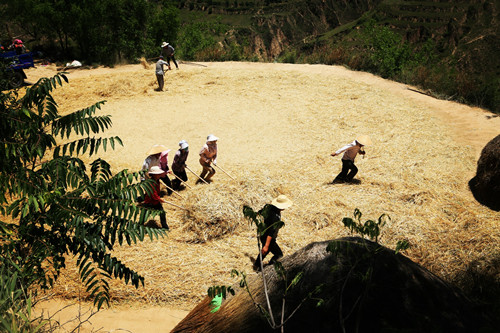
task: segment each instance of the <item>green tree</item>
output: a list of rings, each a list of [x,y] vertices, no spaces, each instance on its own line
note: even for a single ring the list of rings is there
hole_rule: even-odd
[[[16,25],[16,30],[22,31],[24,36],[29,35],[35,44],[45,43],[57,45],[59,50],[48,50],[54,54],[61,54],[65,58],[75,58],[93,63],[113,64],[117,62],[134,60],[146,53],[152,52],[153,47],[158,51],[161,40],[168,38],[172,42],[176,40],[179,25],[178,12],[169,1],[117,0],[6,0],[5,6],[0,6],[4,16],[9,18],[9,24]]]
[[[0,93],[0,256],[0,273],[5,274],[11,270],[2,269],[8,265],[15,267],[17,288],[27,290],[31,286],[50,287],[58,277],[68,255],[76,257],[81,279],[94,302],[99,308],[110,299],[108,280],[112,277],[119,278],[137,287],[144,282],[144,278],[111,254],[115,244],[131,244],[143,240],[147,236],[153,239],[166,233],[162,230],[148,228],[143,223],[159,212],[139,207],[135,203],[136,197],[152,190],[152,181],[138,183],[139,173],[130,173],[126,170],[113,174],[109,163],[99,158],[90,163],[89,170],[80,156],[84,154],[90,157],[102,149],[113,148],[122,141],[117,137],[101,138],[96,136],[111,126],[110,116],[95,115],[105,101],[63,116],[59,114],[56,102],[50,93],[68,79],[63,73],[51,78],[43,78],[27,90],[22,97],[15,91]]]
[[[376,71],[380,73],[384,78],[393,77],[401,72],[402,68],[411,60],[411,51],[409,46],[407,43],[403,42],[401,36],[392,31],[391,29],[385,26],[377,26],[374,21],[369,21],[365,26],[366,32],[365,41],[371,50],[371,59]]]
[[[196,22],[188,25],[184,27],[181,31],[178,45],[180,50],[179,52],[183,59],[190,60],[196,60],[196,54],[202,50],[206,49],[212,46],[216,43],[214,39],[209,32],[209,28],[210,24],[201,22]]]
[[[148,26],[147,30],[148,38],[146,42],[147,43],[145,53],[147,57],[157,57],[160,52],[160,46],[163,41],[169,42],[171,44],[175,47],[177,46],[178,33],[180,25],[179,14],[179,10],[171,5],[167,4],[165,0],[163,5],[159,5],[153,8],[151,18],[148,22]]]

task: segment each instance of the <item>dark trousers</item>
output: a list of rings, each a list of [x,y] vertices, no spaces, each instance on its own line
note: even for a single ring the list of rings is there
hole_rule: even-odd
[[[168,176],[165,175],[162,179],[161,177],[160,180],[167,186],[168,186],[167,190],[167,194],[170,195],[172,194],[172,184]]]
[[[170,68],[170,60],[172,60],[176,67],[177,68],[179,68],[174,56],[175,55],[170,55],[172,56],[168,56],[167,55],[166,60]]]
[[[162,228],[167,229],[169,229],[169,227],[166,221],[166,214],[161,203],[159,203],[155,205],[149,204],[144,204],[144,207],[146,207],[161,211],[160,214],[160,220]]]
[[[162,75],[156,74],[157,79],[159,87],[158,91],[162,91],[164,86],[164,75]]]
[[[278,260],[279,258],[283,257],[283,253],[281,249],[274,238],[273,237],[269,246],[269,251],[266,255],[262,254],[262,261],[266,257],[268,253],[272,253],[274,255],[273,256],[269,262],[271,264],[272,264]],[[260,268],[260,262],[261,264],[260,258],[260,254],[258,254],[254,264],[255,269],[256,268]],[[267,236],[263,237],[261,237],[261,242],[264,246],[267,239]]]
[[[187,182],[188,178],[185,170],[181,171],[173,171],[173,172],[177,177],[179,177],[172,180],[172,185],[173,189],[177,190],[181,189],[181,181],[178,179],[179,178],[182,179],[182,181]]]
[[[342,159],[342,169],[340,173],[336,176],[335,180],[347,181],[351,181],[357,173],[359,169],[355,166],[353,161],[347,160]]]

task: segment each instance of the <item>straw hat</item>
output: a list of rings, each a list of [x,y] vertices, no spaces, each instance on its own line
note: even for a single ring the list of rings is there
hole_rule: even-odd
[[[361,135],[356,138],[356,141],[362,145],[367,146],[371,145],[372,143],[371,139],[366,135]]]
[[[289,207],[292,206],[293,202],[287,197],[284,195],[279,195],[279,196],[272,200],[271,204],[279,209],[284,209]]]
[[[161,47],[165,47],[170,44],[166,42],[163,42],[161,46]]]
[[[163,174],[165,172],[158,166],[155,166],[151,167],[148,173],[151,175],[159,174]]]
[[[163,145],[155,144],[157,145],[152,146],[148,152],[147,153],[148,156],[158,154],[168,149]]]
[[[166,155],[168,155],[168,153],[172,150],[168,149],[163,151],[162,151],[160,156],[163,157]]]
[[[216,141],[219,139],[219,138],[212,134],[211,134],[207,136],[207,142]]]

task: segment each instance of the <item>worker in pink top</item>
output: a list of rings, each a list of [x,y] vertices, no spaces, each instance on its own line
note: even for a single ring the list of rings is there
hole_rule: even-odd
[[[169,230],[169,227],[166,221],[166,215],[162,205],[165,201],[160,197],[160,185],[159,180],[165,175],[165,171],[158,166],[152,166],[149,170],[148,174],[154,182],[151,194],[146,193],[143,205],[145,207],[161,211],[160,214],[160,219],[162,228]]]
[[[147,153],[147,157],[144,162],[142,168],[143,171],[149,170],[154,166],[158,166],[165,172],[160,179],[167,187],[167,195],[171,195],[172,191],[172,185],[170,180],[167,174],[171,173],[168,166],[168,152],[170,152],[170,149],[168,149],[163,145],[158,144],[151,147],[151,148]],[[142,177],[141,180],[145,180],[146,177]]]
[[[216,171],[211,165],[212,162],[216,166],[217,150],[217,142],[218,138],[212,134],[207,136],[207,140],[200,152],[200,159],[199,161],[203,169],[199,177],[203,179],[207,182],[211,182],[211,178],[212,178]],[[196,184],[201,183],[201,180],[198,180]]]
[[[359,152],[359,154],[364,155],[365,153],[363,147],[372,143],[369,137],[365,135],[362,135],[357,138],[353,142],[346,145],[330,155],[332,156],[336,156],[344,152],[342,159],[342,169],[341,171],[332,182],[333,183],[349,182],[353,180],[354,176],[357,174],[358,170],[354,163],[355,158]]]

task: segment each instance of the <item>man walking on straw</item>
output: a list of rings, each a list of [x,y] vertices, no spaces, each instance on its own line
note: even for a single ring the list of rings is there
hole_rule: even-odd
[[[175,190],[181,190],[185,187],[180,182],[187,182],[188,178],[186,172],[186,162],[189,152],[189,145],[184,139],[179,142],[180,149],[176,153],[172,165],[172,170],[177,179],[172,179],[172,185]]]
[[[331,156],[336,156],[344,152],[342,159],[342,169],[341,171],[332,182],[333,183],[351,182],[358,171],[358,168],[355,166],[354,161],[358,153],[364,156],[365,152],[362,148],[372,143],[369,137],[365,135],[361,135],[357,138],[351,143],[348,144],[331,154]]]
[[[162,55],[166,57],[168,65],[168,68],[171,69],[170,64],[170,60],[172,60],[176,67],[176,69],[180,69],[179,68],[174,56],[175,50],[173,46],[167,42],[163,42],[161,46],[162,48]]]
[[[168,63],[167,62],[163,60],[163,56],[160,56],[158,62],[157,60],[155,68],[155,72],[157,79],[157,81],[159,86],[157,91],[163,91],[164,83],[164,75],[165,71],[163,68],[164,65],[166,65],[169,67],[170,67]]]
[[[160,186],[159,179],[166,173],[158,166],[154,166],[148,172],[149,176],[153,179],[155,183],[152,190],[153,190],[151,194],[146,193],[143,205],[145,207],[151,208],[156,210],[160,210],[160,219],[162,228],[169,230],[169,227],[166,221],[166,215],[162,205],[162,204],[167,202],[161,198],[159,194],[160,192]]]
[[[276,223],[281,221],[281,212],[288,207],[292,206],[293,202],[289,198],[284,195],[280,195],[272,200],[271,204],[267,204],[258,212],[264,216],[265,231],[264,234],[259,237],[262,245],[261,253],[257,255],[257,257],[253,265],[253,269],[257,271],[261,270],[261,256],[263,261],[264,259],[270,251],[274,255],[269,262],[271,264],[275,262],[284,255],[276,240],[280,227],[282,227]]]
[[[212,178],[216,171],[211,165],[212,161],[216,166],[217,150],[217,142],[218,138],[212,134],[207,136],[207,140],[200,152],[200,159],[199,161],[203,169],[199,177],[200,178],[196,183],[201,183],[201,179],[205,180],[208,183],[210,183]]]

